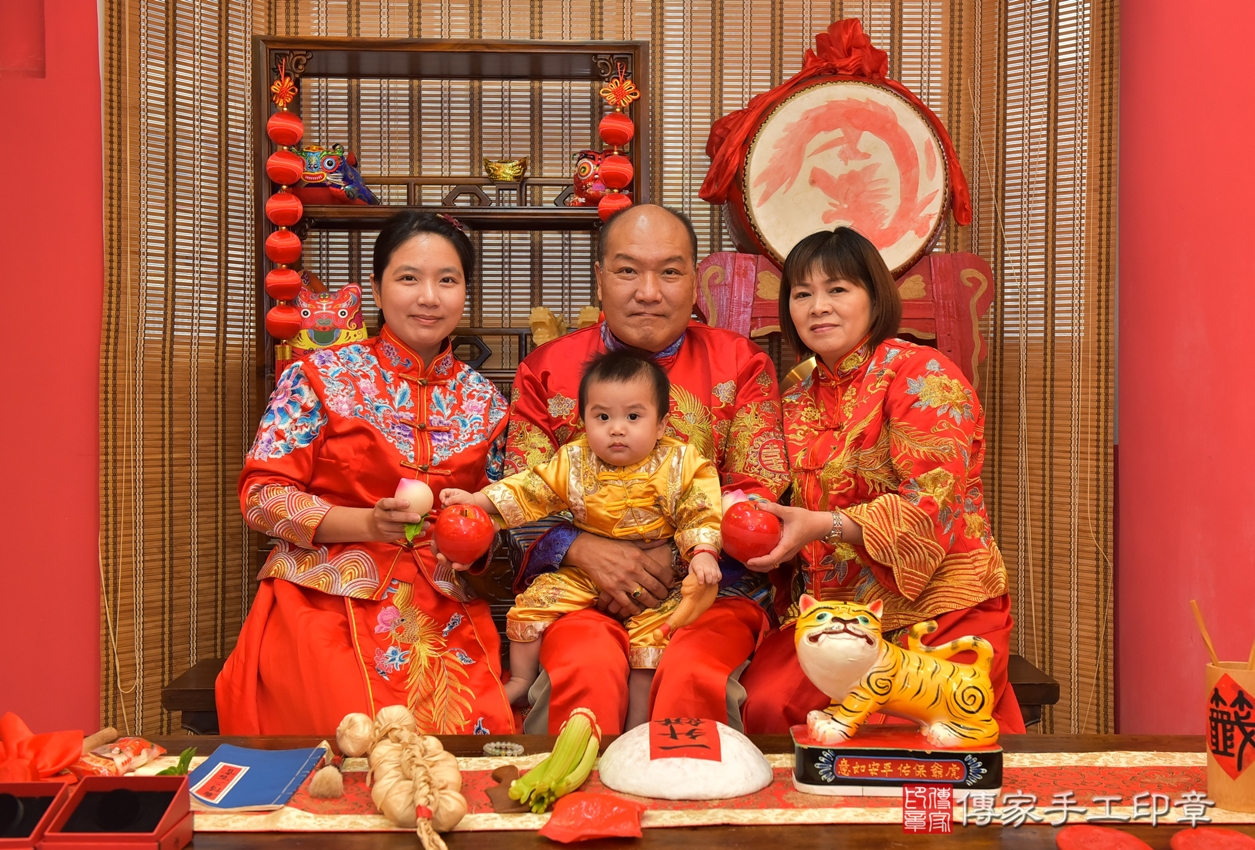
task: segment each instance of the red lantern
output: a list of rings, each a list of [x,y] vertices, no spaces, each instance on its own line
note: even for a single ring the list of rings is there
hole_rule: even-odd
[[[288,192],[280,192],[268,197],[265,206],[265,211],[268,218],[274,225],[289,227],[296,224],[301,218],[303,213],[303,204],[297,196]]]
[[[302,280],[299,273],[295,270],[290,268],[277,268],[268,272],[265,281],[265,289],[267,294],[278,301],[286,301],[294,299],[302,288]]]
[[[602,180],[607,187],[613,189],[624,189],[631,184],[634,173],[632,162],[626,157],[618,154],[611,154],[604,157],[600,167],[600,173]]]
[[[284,110],[274,113],[267,122],[267,133],[269,137],[276,145],[291,146],[299,143],[303,136],[303,123],[300,117],[289,111]]]
[[[604,222],[616,213],[631,206],[633,202],[630,197],[624,194],[616,192],[612,192],[604,195],[598,204],[598,211],[600,219]]]
[[[267,331],[272,337],[282,340],[290,339],[299,333],[302,328],[302,319],[300,310],[296,306],[289,304],[280,304],[272,308],[268,312],[265,319],[265,326]]]
[[[297,154],[284,150],[278,150],[267,159],[266,168],[267,175],[276,185],[291,186],[299,182],[304,171],[304,161]]]
[[[634,123],[629,116],[621,112],[612,112],[605,115],[599,124],[598,130],[600,138],[607,144],[616,148],[626,145],[634,136]]]
[[[289,265],[295,262],[302,256],[302,242],[295,234],[288,230],[277,230],[268,236],[265,243],[265,254],[273,262],[277,264]]]

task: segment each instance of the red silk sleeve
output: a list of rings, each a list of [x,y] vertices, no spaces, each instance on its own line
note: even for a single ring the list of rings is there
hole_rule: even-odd
[[[526,471],[551,459],[558,448],[558,442],[551,429],[551,419],[545,406],[550,394],[542,378],[524,361],[517,369],[513,385],[505,454],[505,474],[511,475]]]
[[[318,526],[332,506],[328,501],[307,492],[319,453],[325,441],[323,433],[328,420],[321,402],[298,362],[293,364],[281,375],[271,396],[239,479],[238,490],[246,522],[256,530],[304,548],[315,549],[313,538]]]
[[[784,442],[780,399],[774,365],[765,353],[756,349],[742,362],[737,377],[736,412],[718,460],[722,489],[725,493],[739,489],[748,495],[755,495],[774,502],[785,490],[789,482],[786,448]]]
[[[866,503],[845,508],[844,512],[863,528],[864,547],[871,559],[891,570],[897,592],[913,601],[924,591],[942,561],[954,545],[956,535],[972,524],[965,516],[984,518],[979,485],[983,415],[973,390],[957,367],[940,356],[920,356],[913,358],[897,376],[887,396],[885,408],[890,432],[890,460],[901,481],[896,492],[886,493]]]

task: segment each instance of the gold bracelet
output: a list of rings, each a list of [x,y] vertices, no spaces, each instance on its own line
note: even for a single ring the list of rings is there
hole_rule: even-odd
[[[834,537],[840,542],[844,542],[843,537],[843,513],[838,509],[830,511],[832,515],[832,527],[829,536],[830,539]]]

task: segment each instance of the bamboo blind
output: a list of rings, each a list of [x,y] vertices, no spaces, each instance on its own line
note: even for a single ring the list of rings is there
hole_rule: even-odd
[[[106,722],[150,735],[171,730],[173,719],[160,708],[160,688],[194,661],[229,653],[249,604],[258,552],[239,514],[234,482],[255,426],[248,402],[261,378],[254,358],[252,152],[259,130],[251,125],[249,39],[252,34],[564,39],[648,39],[651,44],[651,150],[654,198],[691,214],[704,252],[731,249],[720,213],[695,195],[707,168],[704,146],[710,122],[792,75],[815,34],[837,17],[859,17],[874,43],[890,52],[891,75],[916,92],[949,126],[972,186],[976,219],[969,228],[948,227],[940,250],[972,250],[992,261],[999,293],[986,327],[991,349],[981,387],[988,420],[987,499],[1013,581],[1018,651],[1061,680],[1062,702],[1043,722],[1046,732],[1111,730],[1111,420],[1113,411],[1114,143],[1118,15],[1115,1],[864,0],[860,2],[637,0],[185,0],[105,0],[105,67],[107,282],[101,389],[103,709]],[[310,80],[302,92],[309,141],[350,143],[367,174],[478,174],[478,156],[529,153],[534,176],[567,176],[571,151],[590,145],[594,131],[589,98],[572,83]],[[570,317],[592,299],[591,241],[587,234],[483,233],[478,325],[523,326],[530,306],[543,303]],[[307,262],[330,286],[367,279],[372,234],[314,233],[306,247]]]

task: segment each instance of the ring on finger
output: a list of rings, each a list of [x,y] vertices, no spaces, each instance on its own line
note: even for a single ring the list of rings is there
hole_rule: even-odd
[[[635,589],[629,596],[635,601],[639,601],[644,591],[642,586],[638,585]]]

